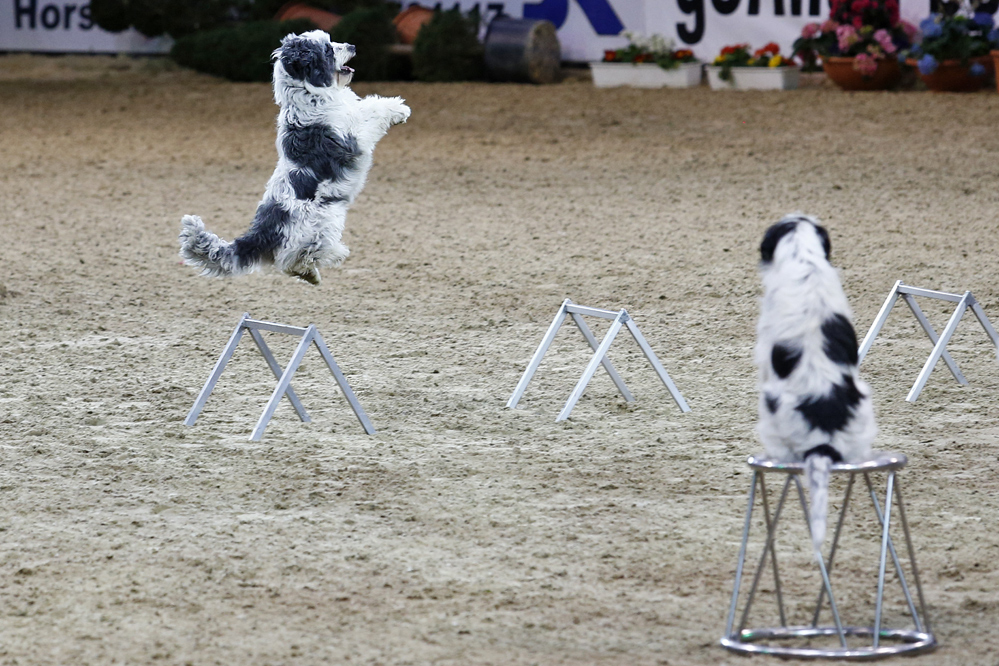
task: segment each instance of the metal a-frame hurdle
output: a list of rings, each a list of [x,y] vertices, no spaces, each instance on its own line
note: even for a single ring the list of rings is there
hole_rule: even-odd
[[[907,402],[915,402],[926,383],[937,362],[942,358],[950,371],[959,384],[965,385],[969,383],[959,369],[956,363],[946,350],[946,346],[953,335],[966,310],[970,308],[999,352],[999,334],[986,316],[985,312],[970,291],[958,294],[930,290],[908,286],[898,280],[894,285],[860,347],[858,351],[858,364],[863,360],[889,315],[899,297],[905,301],[934,346],[906,398]],[[957,303],[957,307],[943,331],[939,336],[915,300],[916,296],[925,297]]]
[[[566,421],[598,367],[602,365],[626,401],[631,402],[636,400],[615,369],[607,354],[612,343],[622,327],[626,327],[633,337],[682,412],[689,412],[690,408],[631,317],[625,309],[615,311],[575,305],[568,297],[563,302],[507,404],[507,408],[515,408],[562,324],[567,316],[571,318],[593,350],[594,354],[559,415],[555,421]],[[612,320],[610,328],[599,344],[584,319],[583,315]]]
[[[291,385],[292,376],[298,368],[311,343],[315,345],[366,433],[372,436],[376,432],[364,410],[326,345],[321,335],[314,324],[304,328],[251,319],[249,313],[244,313],[184,422],[188,426],[193,426],[244,333],[248,331],[278,382],[249,439],[254,442],[260,440],[282,397],[287,396],[302,422],[311,422],[310,417],[302,405]],[[287,367],[282,371],[260,332],[261,330],[293,335],[301,339]]]

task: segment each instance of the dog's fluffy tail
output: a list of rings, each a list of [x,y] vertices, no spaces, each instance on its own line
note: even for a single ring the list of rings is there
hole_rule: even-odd
[[[255,264],[243,265],[236,253],[235,243],[220,239],[216,234],[207,231],[200,217],[186,214],[182,219],[182,225],[179,237],[180,245],[180,255],[185,264],[201,269],[201,275],[213,277],[223,277],[243,274],[250,272],[255,268]]]
[[[828,490],[830,471],[833,461],[828,456],[818,454],[808,456],[805,461],[805,472],[809,489],[810,498],[809,517],[810,530],[816,557],[821,557],[821,551],[827,528],[828,496]]]

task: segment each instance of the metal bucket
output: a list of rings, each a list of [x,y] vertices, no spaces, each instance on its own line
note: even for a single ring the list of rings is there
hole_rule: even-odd
[[[554,24],[546,20],[515,19],[501,16],[491,20],[485,39],[484,50],[485,66],[491,79],[499,81],[529,82],[538,84],[553,83],[559,81],[561,64],[560,47]]]

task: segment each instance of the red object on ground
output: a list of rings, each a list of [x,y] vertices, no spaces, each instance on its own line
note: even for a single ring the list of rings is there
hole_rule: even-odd
[[[836,57],[830,56],[823,58],[823,68],[829,78],[843,90],[850,91],[886,90],[896,84],[901,79],[901,70],[897,61],[893,58],[877,59],[877,69],[873,75],[866,77],[854,68],[854,57]]]
[[[417,5],[411,5],[398,14],[393,20],[400,43],[409,45],[414,43],[421,27],[432,19],[434,13],[432,9],[427,8]]]
[[[342,20],[340,16],[327,11],[310,6],[302,2],[295,0],[287,3],[281,7],[275,16],[275,20],[280,21],[285,21],[294,19],[305,18],[310,20],[319,28],[328,32]]]

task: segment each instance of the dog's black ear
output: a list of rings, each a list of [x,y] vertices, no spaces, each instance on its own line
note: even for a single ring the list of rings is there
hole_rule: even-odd
[[[307,39],[286,39],[281,50],[280,58],[286,72],[294,79],[307,82],[316,87],[323,87],[331,85],[333,81],[333,67],[324,45]]]
[[[780,240],[787,234],[794,230],[798,223],[794,221],[785,221],[772,225],[766,232],[760,247],[761,259],[763,263],[768,263],[772,262],[775,250]]]
[[[828,261],[830,257],[831,247],[829,236],[825,228],[817,224],[815,226],[816,231],[822,242],[826,260]]]

